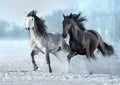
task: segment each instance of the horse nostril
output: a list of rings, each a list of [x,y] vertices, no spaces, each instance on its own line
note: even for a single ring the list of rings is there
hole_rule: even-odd
[[[27,29],[30,30],[30,28]]]
[[[26,30],[30,30],[30,28],[26,28]]]
[[[64,34],[61,35],[64,37]]]
[[[66,38],[67,36],[67,34],[62,34],[63,38]]]

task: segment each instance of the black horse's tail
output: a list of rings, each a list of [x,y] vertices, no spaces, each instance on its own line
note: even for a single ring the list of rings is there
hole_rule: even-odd
[[[112,46],[107,44],[107,43],[104,42],[105,49],[106,51],[106,55],[108,55],[109,56],[114,54],[114,50]]]

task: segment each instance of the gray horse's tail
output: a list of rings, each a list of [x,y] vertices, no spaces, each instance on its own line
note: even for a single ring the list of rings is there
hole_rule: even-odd
[[[107,43],[104,42],[105,49],[106,51],[106,55],[108,55],[109,56],[114,54],[114,50],[112,46],[107,44]]]

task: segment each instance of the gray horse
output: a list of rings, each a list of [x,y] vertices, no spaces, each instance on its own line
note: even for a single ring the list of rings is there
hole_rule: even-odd
[[[61,50],[69,51],[69,47],[65,41],[61,34],[57,33],[47,33],[46,30],[46,26],[43,19],[42,19],[37,16],[36,17],[36,12],[37,11],[33,10],[31,11],[27,14],[25,19],[26,29],[29,33],[30,34],[30,38],[31,46],[33,49],[31,53],[32,61],[34,69],[35,70],[39,69],[38,68],[38,67],[35,62],[34,57],[34,55],[38,54],[40,52],[44,54],[45,54],[46,58],[46,62],[47,62],[49,69],[50,74],[52,71],[50,63],[49,53],[56,55],[56,51],[57,52]]]

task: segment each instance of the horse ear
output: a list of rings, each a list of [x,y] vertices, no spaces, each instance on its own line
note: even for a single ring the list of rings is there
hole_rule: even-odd
[[[27,14],[27,12],[23,12],[26,14]]]
[[[25,13],[24,11],[26,17],[28,14],[25,10]]]
[[[71,12],[69,17],[72,18],[72,14]]]
[[[75,18],[78,18],[81,14],[81,12],[79,12]]]
[[[81,14],[81,12],[79,12],[78,15],[79,17]]]
[[[66,17],[63,13],[63,17],[65,18]]]
[[[37,10],[33,10],[33,14],[36,15],[38,11]]]

